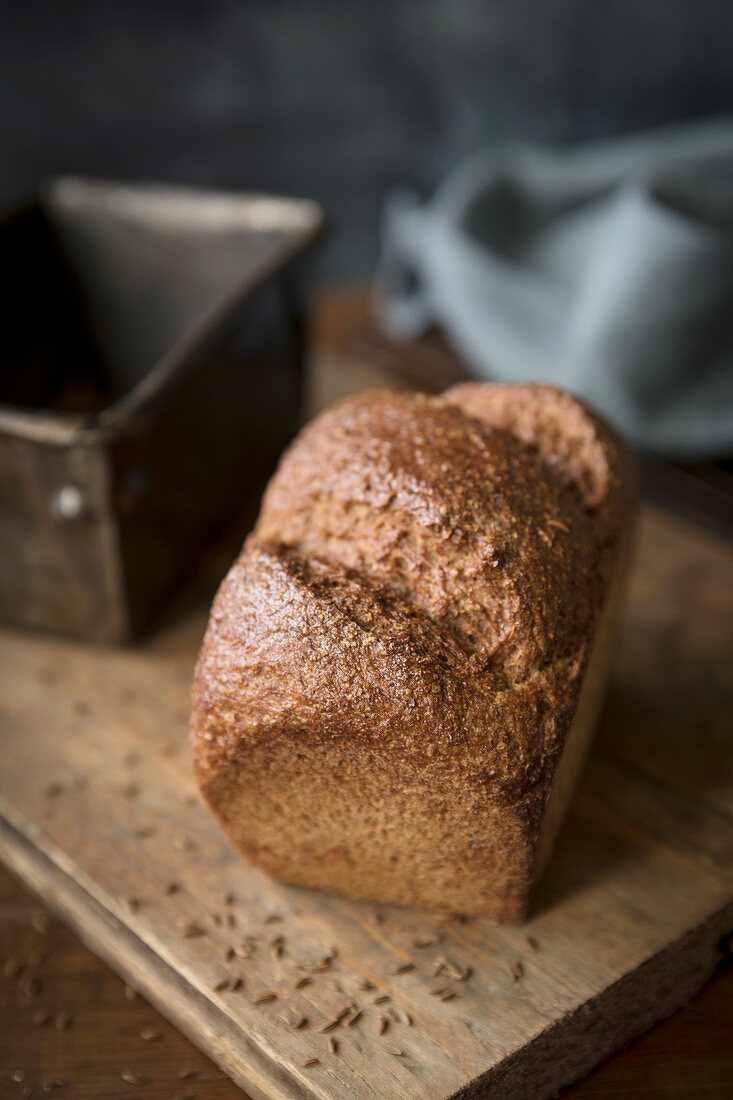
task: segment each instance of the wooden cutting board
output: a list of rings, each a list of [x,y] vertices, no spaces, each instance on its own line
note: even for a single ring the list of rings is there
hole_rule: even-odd
[[[733,553],[728,545],[651,509],[643,518],[638,560],[607,705],[590,764],[529,921],[522,929],[428,917],[417,912],[356,903],[275,883],[233,854],[194,790],[186,746],[189,685],[206,611],[185,616],[145,645],[129,650],[104,650],[8,631],[0,633],[0,844],[3,860],[72,924],[89,944],[224,1068],[253,1097],[548,1097],[690,998],[715,968],[733,922],[733,771],[730,658],[733,615]],[[362,1015],[322,1030],[351,1001]]]

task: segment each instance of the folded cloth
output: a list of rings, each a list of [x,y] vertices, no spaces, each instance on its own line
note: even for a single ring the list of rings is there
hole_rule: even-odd
[[[386,205],[382,253],[375,283],[376,312],[387,332],[410,337],[437,323],[477,374],[502,381],[547,380],[562,385],[603,411],[644,449],[684,460],[733,455],[733,119],[568,150],[544,150],[517,145],[482,151],[459,164],[425,205],[406,193],[394,195]]]

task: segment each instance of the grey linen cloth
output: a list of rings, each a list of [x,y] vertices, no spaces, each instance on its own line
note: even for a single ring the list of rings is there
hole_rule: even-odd
[[[408,194],[393,195],[386,206],[382,252],[374,288],[378,317],[391,335],[412,336],[437,323],[478,376],[507,381],[547,380],[566,387],[608,415],[644,449],[678,458],[693,459],[733,455],[733,119],[562,151],[514,145],[479,152],[458,165],[424,205]]]

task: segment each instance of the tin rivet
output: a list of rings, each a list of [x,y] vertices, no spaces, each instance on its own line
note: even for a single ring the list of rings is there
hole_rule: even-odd
[[[79,488],[73,485],[65,485],[54,494],[51,504],[53,513],[59,518],[66,520],[78,518],[84,510],[84,498]]]

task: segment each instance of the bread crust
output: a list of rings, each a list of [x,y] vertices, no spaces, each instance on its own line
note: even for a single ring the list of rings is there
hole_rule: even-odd
[[[564,392],[545,386],[493,386],[477,383],[454,387],[439,398],[380,390],[341,402],[307,426],[285,454],[267,491],[259,519],[214,601],[194,680],[191,740],[196,775],[205,797],[236,848],[279,878],[358,896],[521,920],[530,901],[542,820],[579,698],[586,665],[635,492],[634,462],[627,447],[605,423]]]

